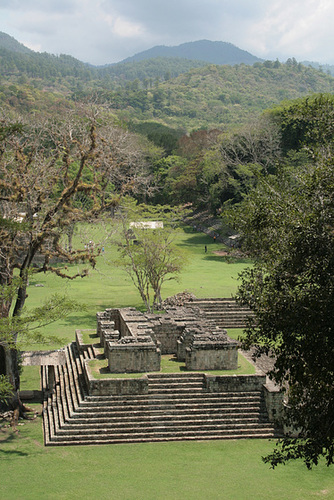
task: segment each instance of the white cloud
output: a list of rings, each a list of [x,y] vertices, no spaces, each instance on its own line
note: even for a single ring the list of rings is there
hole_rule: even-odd
[[[113,24],[113,28],[114,32],[117,36],[128,38],[131,37],[135,37],[143,35],[145,33],[145,29],[138,23],[134,23],[125,19],[118,17]]]
[[[333,44],[334,34],[332,27],[334,14],[334,2],[329,0],[238,0],[168,0],[83,0],[0,0],[0,29],[32,48],[53,53],[67,53],[84,61],[100,64],[118,61],[155,45],[176,45],[183,42],[203,39],[228,41],[261,57],[284,60],[291,56],[301,60],[310,59],[334,64]]]
[[[262,19],[261,19],[251,27],[250,34],[253,39],[252,47],[258,50],[259,55],[271,57],[276,53],[288,57],[294,56],[300,60],[309,58],[316,56],[319,60],[323,58],[324,51],[326,51],[326,45],[332,46],[334,39],[332,29],[332,21],[334,13],[334,4],[327,0],[297,0],[293,2],[285,0],[279,0],[269,7]]]

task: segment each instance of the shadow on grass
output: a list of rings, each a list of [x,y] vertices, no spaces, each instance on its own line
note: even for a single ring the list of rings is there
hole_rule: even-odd
[[[0,460],[3,459],[11,457],[25,457],[29,455],[28,453],[18,450],[6,450],[2,449],[2,446],[7,444],[14,443],[17,439],[17,434],[13,431],[8,429],[7,433],[5,430],[5,437],[3,438],[0,433]],[[3,428],[2,430],[0,426],[0,430],[4,433]]]
[[[198,246],[203,245],[203,251],[204,249],[204,245],[207,245],[211,243],[214,244],[213,239],[210,237],[202,233],[198,234],[198,233],[188,237],[187,238],[184,242],[178,243],[178,246],[183,247],[193,246],[194,247]]]
[[[250,260],[246,258],[237,258],[231,255],[222,256],[220,255],[216,255],[212,254],[214,255],[206,255],[204,259],[207,261],[216,262],[220,262],[230,264],[250,264]]]
[[[107,365],[106,367],[102,367],[99,369],[99,373],[102,375],[105,374],[109,374],[111,373]]]

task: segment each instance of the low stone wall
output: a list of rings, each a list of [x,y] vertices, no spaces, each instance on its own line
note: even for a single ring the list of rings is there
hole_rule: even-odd
[[[83,336],[82,334],[83,330],[78,330],[78,328],[75,332],[76,342],[77,347],[79,351],[79,352],[83,352],[87,350],[92,344],[90,343],[84,343]],[[85,330],[88,331],[92,331],[93,333],[93,330]]]
[[[279,387],[274,384],[270,382],[264,385],[264,397],[267,411],[269,420],[271,422],[277,423],[280,427],[282,425],[283,415],[283,398],[284,394]]]
[[[101,320],[103,321],[99,321],[97,325],[97,332],[96,332],[101,341],[102,343],[103,341],[103,332],[107,330],[115,330],[115,322],[113,321],[105,320]]]
[[[204,374],[204,382],[207,392],[238,392],[261,391],[266,382],[266,375],[233,375],[217,376],[208,374]]]
[[[139,337],[124,337],[117,342],[107,342],[107,353],[109,370],[114,373],[135,373],[156,371],[160,371],[161,355],[160,349],[156,345],[149,336],[143,336]]]
[[[185,362],[187,370],[228,370],[237,369],[238,365],[238,343],[228,337],[223,331],[215,333],[207,333],[201,334],[194,331],[194,334],[185,350]]]
[[[158,325],[153,325],[151,335],[156,344],[161,346],[161,354],[177,354],[177,343],[186,325],[166,320],[161,320]]]
[[[89,360],[86,360],[84,364],[84,375],[89,395],[95,396],[122,395],[139,395],[148,393],[148,380],[146,375],[144,375],[140,378],[115,378],[95,379],[92,375],[89,366]]]

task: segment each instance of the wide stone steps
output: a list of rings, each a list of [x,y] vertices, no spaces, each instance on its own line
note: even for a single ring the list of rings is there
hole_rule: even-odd
[[[74,343],[66,347],[66,365],[56,367],[55,376],[56,383],[54,393],[45,395],[43,414],[44,418],[45,445],[65,445],[149,442],[214,439],[261,438],[273,437],[275,433],[274,427],[268,422],[260,392],[237,392],[209,393],[205,391],[203,375],[197,373],[175,374],[148,374],[149,394],[120,396],[91,396],[86,393],[82,367],[85,359],[90,359],[94,354],[88,351],[79,354]],[[42,379],[46,385],[46,373],[42,373]]]
[[[248,428],[238,429],[233,428],[221,430],[217,429],[203,431],[199,429],[195,429],[188,431],[183,430],[175,431],[174,429],[169,432],[165,430],[162,432],[153,432],[145,429],[145,432],[128,434],[124,433],[115,433],[111,434],[107,433],[82,435],[78,434],[74,436],[64,436],[57,434],[49,444],[56,445],[96,445],[107,444],[128,443],[151,442],[178,441],[186,441],[190,440],[194,441],[205,440],[232,439],[249,439],[253,438],[262,439],[268,439],[276,436],[271,429],[263,429],[261,425],[256,429],[246,429]]]
[[[262,400],[260,392],[247,392],[225,393],[221,392],[217,393],[213,392],[214,393],[203,392],[199,393],[195,392],[189,392],[182,395],[182,403],[187,404],[207,399],[214,402],[224,401],[229,405],[235,403],[253,404]],[[165,399],[167,398],[162,394],[144,394],[142,395],[137,395],[115,396],[112,397],[112,405],[115,406],[118,404],[127,405],[142,403],[140,404],[153,404]],[[88,396],[85,397],[83,404],[87,406],[99,406],[108,405],[110,401],[110,396]],[[168,396],[168,398],[171,402],[176,399],[179,399],[179,394],[176,392]]]
[[[196,408],[197,406],[206,407],[215,406],[213,407],[226,410],[239,408],[243,411],[252,408],[258,410],[262,405],[262,401],[260,395],[247,397],[247,393],[239,398],[235,398],[223,397],[216,393],[201,393],[199,394],[193,393],[183,397],[177,394],[166,397],[165,395],[159,395],[159,397],[151,398],[149,395],[134,399],[130,399],[118,397],[101,400],[86,400],[81,406],[77,408],[76,413],[93,411],[91,412],[130,411],[134,411],[139,407],[143,409],[147,408],[152,410],[161,408],[168,409],[180,409],[189,407]]]
[[[91,419],[97,417],[105,418],[106,414],[108,418],[117,417],[122,417],[129,418],[133,415],[144,417],[148,415],[156,416],[170,414],[180,414],[188,413],[192,415],[201,414],[205,413],[206,415],[218,413],[220,416],[234,414],[243,414],[246,416],[257,413],[259,415],[266,414],[260,405],[235,405],[231,407],[223,403],[216,403],[213,401],[206,401],[203,403],[198,402],[190,404],[184,404],[180,403],[174,404],[167,403],[153,406],[151,405],[147,406],[139,404],[139,405],[115,407],[111,405],[97,408],[93,407],[89,408],[85,407],[78,409],[76,413],[72,415],[72,417],[84,419]]]
[[[182,433],[186,436],[195,432],[203,433],[211,431],[226,433],[235,432],[245,433],[256,432],[260,429],[262,433],[267,429],[271,434],[272,428],[267,424],[260,424],[252,422],[247,423],[247,429],[244,423],[233,423],[229,424],[224,422],[220,424],[217,422],[209,423],[187,422],[174,424],[172,422],[161,425],[152,422],[144,425],[129,426],[118,424],[120,425],[97,427],[72,427],[59,429],[57,436],[62,437],[80,436],[80,439],[85,439],[86,436],[92,437],[92,435],[105,437],[106,434],[117,439],[121,437],[126,438],[137,437],[141,434],[157,435],[160,437],[171,434],[178,435]]]
[[[252,312],[246,307],[238,305],[234,299],[226,298],[219,298],[215,299],[209,298],[211,299],[193,299],[188,305],[198,307],[202,311],[205,317],[210,324],[214,324],[223,328],[244,328],[248,317],[252,316]]]
[[[144,422],[151,423],[153,421],[156,423],[162,420],[168,425],[172,421],[179,423],[182,422],[188,422],[196,418],[199,421],[204,418],[206,422],[220,421],[219,422],[233,423],[250,422],[255,423],[262,422],[261,416],[265,420],[265,414],[262,415],[256,412],[248,412],[246,416],[241,412],[231,412],[224,415],[218,410],[213,409],[209,411],[202,410],[191,410],[186,413],[160,412],[156,412],[144,413],[136,412],[129,415],[121,414],[123,415],[93,416],[89,418],[78,416],[72,420],[64,423],[64,427],[72,426],[82,428],[82,426],[92,427],[96,425],[122,425],[126,426],[137,425],[141,426]],[[124,416],[124,420],[120,421],[121,420]]]

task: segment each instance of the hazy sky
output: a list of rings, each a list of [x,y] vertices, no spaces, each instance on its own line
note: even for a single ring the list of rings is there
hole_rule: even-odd
[[[307,60],[334,64],[334,0],[328,0],[57,0],[0,0],[0,30],[12,36],[33,50],[57,54],[69,54],[82,61],[94,64],[105,64],[119,61],[156,45],[177,45],[184,42],[204,39],[229,42],[261,58],[285,60],[293,56],[299,61]]]

